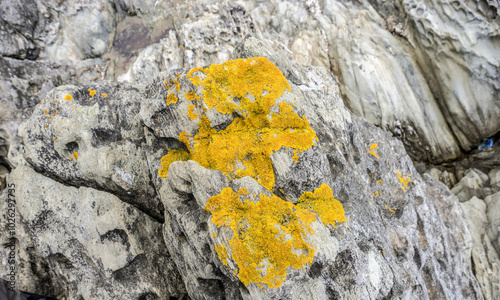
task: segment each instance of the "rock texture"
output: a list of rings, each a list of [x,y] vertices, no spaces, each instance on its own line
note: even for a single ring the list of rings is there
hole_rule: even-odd
[[[246,34],[271,40],[286,49],[301,64],[321,66],[337,75],[344,99],[350,109],[370,122],[390,131],[403,141],[409,154],[416,160],[436,163],[456,159],[499,131],[500,125],[496,117],[499,112],[498,103],[499,32],[498,3],[484,0],[464,1],[342,1],[266,1],[215,2],[146,0],[95,1],[90,5],[84,1],[68,2],[31,0],[27,2],[8,1],[1,4],[0,31],[3,37],[0,46],[2,64],[26,65],[39,69],[41,76],[37,81],[15,68],[0,76],[4,104],[11,113],[22,109],[29,115],[34,104],[43,98],[50,89],[63,83],[86,84],[102,79],[115,79],[145,85],[162,71],[198,67],[227,60]],[[20,122],[21,114],[17,115],[1,121]],[[8,134],[15,139],[16,128],[14,123]],[[59,77],[52,78],[65,69]]]
[[[454,1],[418,0],[304,1],[168,1],[162,0],[64,1],[0,1],[0,192],[8,198],[7,182],[25,174],[65,191],[70,188],[108,196],[162,229],[165,246],[157,239],[159,253],[169,253],[163,264],[176,275],[164,281],[164,274],[148,264],[143,265],[156,279],[150,283],[133,283],[140,288],[127,290],[131,298],[163,296],[204,298],[293,297],[299,286],[311,292],[302,297],[315,297],[323,287],[331,297],[421,297],[476,298],[498,299],[498,194],[500,190],[499,129],[499,2],[487,0]],[[200,159],[202,151],[190,157],[202,114],[206,114],[214,131],[225,131],[235,119],[247,117],[242,111],[220,113],[201,93],[192,103],[196,83],[188,79],[188,70],[241,57],[247,58],[266,56],[280,69],[291,85],[280,101],[292,106],[296,114],[309,120],[310,131],[303,121],[295,120],[297,127],[317,135],[314,146],[282,144],[289,152],[268,144],[264,164],[272,166],[273,180],[242,181]],[[318,190],[323,183],[329,185],[347,214],[361,215],[360,220],[337,226],[335,230],[316,220],[310,239],[322,241],[314,261],[291,271],[282,286],[266,291],[240,280],[237,260],[221,260],[215,246],[227,245],[231,234],[215,229],[205,205],[226,187],[238,192],[240,188],[297,204],[303,193]],[[74,270],[64,276],[54,255],[28,228],[19,233],[26,244],[19,249],[26,276],[21,282],[39,292],[58,296],[87,289],[73,279],[83,275]],[[426,175],[420,179],[398,143],[349,114],[342,102],[353,112],[388,132],[400,140],[422,174],[426,163],[435,164],[426,172],[453,190],[465,210],[466,222],[461,212],[443,213],[443,207],[458,207],[448,190]],[[391,190],[395,184],[386,178],[373,188],[376,171],[403,177],[411,173],[410,190],[401,195]],[[56,240],[66,241],[77,230],[65,220],[49,233]],[[72,263],[105,281],[112,277],[101,266]],[[384,208],[396,216],[401,211],[378,199],[391,194],[405,207],[396,221],[388,217]],[[234,160],[235,173],[251,175],[247,163],[257,159],[250,156],[247,162]],[[56,248],[86,256],[97,248],[76,246]],[[163,177],[174,159],[197,161],[172,164],[175,176]],[[29,201],[37,201],[34,187],[22,191]],[[51,276],[60,280],[59,287],[39,282]],[[96,295],[113,298],[112,290],[102,287]],[[478,284],[470,278],[469,263],[471,255]],[[376,251],[382,251],[392,271],[387,271]],[[282,108],[277,103],[269,113],[269,119]],[[257,175],[272,174],[259,164]],[[460,296],[452,286],[468,286]],[[373,277],[369,274],[393,274],[394,278]],[[145,234],[123,229],[129,237]],[[461,262],[445,261],[443,252]],[[117,251],[102,254],[121,258]],[[210,235],[218,233],[226,244]],[[440,287],[428,283],[439,278]],[[138,247],[135,253],[153,251]],[[198,174],[213,176],[209,182]],[[475,150],[485,138],[493,138]],[[383,181],[391,186],[377,189]],[[379,218],[373,216],[384,204]],[[340,236],[343,227],[351,233]],[[30,215],[29,206],[21,212]],[[92,235],[96,244],[104,243]]]
[[[23,270],[17,280],[22,287],[33,286],[38,293],[77,298],[114,299],[118,290],[130,299],[180,297],[186,292],[191,299],[373,299],[383,297],[409,299],[483,299],[483,293],[471,269],[471,239],[456,197],[442,184],[427,175],[421,177],[416,171],[401,142],[382,130],[351,114],[343,104],[338,84],[323,68],[304,67],[292,61],[274,43],[248,38],[233,55],[247,58],[205,68],[162,73],[145,88],[113,82],[104,82],[99,85],[63,86],[53,90],[20,129],[27,166],[19,166],[9,175],[9,183],[15,183],[19,221],[16,245]],[[163,204],[163,220],[156,217],[157,200]],[[40,278],[54,278],[52,286]],[[32,260],[38,262],[27,271]]]
[[[158,299],[168,294],[176,298],[185,294],[184,286],[161,237],[161,225],[134,207],[123,202],[112,194],[90,188],[69,186],[62,184],[36,172],[30,167],[18,167],[9,176],[10,188],[6,189],[2,199],[2,212],[7,212],[7,198],[16,199],[15,247],[17,251],[16,288],[42,295],[49,295],[57,299],[114,299],[122,297],[129,299]],[[8,266],[5,249],[10,241],[5,238],[10,236],[6,228],[2,226],[2,266]]]

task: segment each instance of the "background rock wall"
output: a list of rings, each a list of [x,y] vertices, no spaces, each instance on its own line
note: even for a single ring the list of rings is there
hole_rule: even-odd
[[[494,1],[387,1],[256,1],[216,2],[136,0],[77,2],[31,0],[28,5],[20,1],[4,1],[1,5],[2,16],[0,23],[4,37],[0,45],[1,65],[2,106],[7,113],[2,115],[3,127],[11,137],[15,136],[17,122],[50,90],[63,83],[88,83],[103,79],[116,79],[145,85],[160,72],[183,67],[197,67],[227,60],[233,50],[247,34],[271,40],[287,49],[293,58],[305,65],[322,66],[337,75],[346,104],[355,113],[366,118],[370,122],[390,131],[404,142],[408,152],[415,160],[436,163],[455,159],[479,145],[483,139],[493,136],[500,129],[498,104],[499,30],[498,3]]]

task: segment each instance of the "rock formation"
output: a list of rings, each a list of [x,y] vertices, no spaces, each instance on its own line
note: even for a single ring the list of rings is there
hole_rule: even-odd
[[[0,190],[2,218],[0,257],[3,266],[10,266],[10,248],[15,248],[16,288],[27,292],[68,299],[306,299],[398,298],[495,299],[500,298],[499,169],[499,82],[500,58],[498,2],[489,0],[451,1],[424,0],[298,1],[186,1],[146,0],[52,1],[0,1]],[[0,278],[8,279],[9,269],[0,268]],[[14,208],[15,225],[8,220]]]
[[[348,111],[332,76],[319,67],[305,67],[283,59],[272,62],[274,57],[284,57],[270,43],[249,37],[234,53],[244,58],[209,67],[163,73],[144,89],[139,86],[109,82],[97,85],[63,86],[52,90],[18,131],[24,143],[24,156],[29,166],[18,166],[9,177],[9,184],[15,184],[19,221],[16,242],[26,278],[19,283],[22,290],[36,285],[37,291],[57,296],[112,299],[118,290],[132,298],[188,295],[192,299],[309,299],[394,297],[417,298],[482,299],[482,293],[470,265],[470,239],[459,204],[443,184],[417,173],[401,142]],[[54,284],[39,283],[36,277],[53,278]],[[36,256],[37,265],[29,266]]]

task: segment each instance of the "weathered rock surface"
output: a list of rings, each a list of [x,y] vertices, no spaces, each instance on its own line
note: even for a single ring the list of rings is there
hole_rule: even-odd
[[[346,206],[346,190],[353,191],[355,184],[344,180],[341,187],[337,177],[362,174],[361,145],[353,146],[358,119],[349,117],[340,101],[340,95],[351,110],[399,138],[413,160],[438,163],[455,159],[475,148],[484,139],[499,131],[499,23],[498,3],[494,1],[379,0],[345,1],[246,1],[232,2],[127,0],[111,1],[31,1],[2,1],[0,5],[0,191],[5,187],[11,171],[29,162],[31,168],[63,184],[100,193],[110,193],[157,221],[182,219],[182,230],[170,230],[174,236],[183,230],[192,234],[192,224],[208,217],[202,202],[210,195],[195,196],[198,206],[187,204],[195,219],[182,217],[182,213],[171,213],[172,208],[186,210],[175,200],[197,192],[187,189],[182,192],[168,189],[180,184],[178,178],[163,179],[157,172],[163,157],[171,153],[168,149],[189,150],[179,136],[180,131],[196,134],[198,121],[191,120],[187,113],[202,115],[201,104],[192,109],[183,98],[166,110],[162,108],[168,93],[161,84],[181,76],[176,97],[194,89],[182,68],[201,67],[239,57],[267,56],[277,65],[292,85],[293,93],[315,98],[302,104],[286,99],[299,115],[307,117],[319,138],[316,143],[327,148],[294,153],[275,151],[271,155],[277,196],[295,204],[303,192],[316,190],[322,183],[330,184],[335,195],[352,214],[357,210]],[[498,289],[494,252],[499,250],[497,193],[500,189],[500,144],[478,152],[456,163],[444,164],[428,172],[455,191],[465,208],[473,196],[487,204],[469,216],[465,226],[452,225],[442,232],[443,236],[457,236],[467,226],[473,235],[471,245],[463,231],[463,244],[451,247],[468,262],[470,255],[460,249],[472,249],[475,272],[485,297],[494,299]],[[169,249],[190,294],[211,298],[223,291],[228,298],[248,295],[236,276],[214,254],[214,240],[200,227],[195,239],[184,233],[195,253],[174,241],[166,224],[163,236],[170,241]],[[372,297],[377,289],[383,295],[385,279],[356,279],[367,291],[332,285],[324,280],[325,270],[316,278],[337,293]],[[211,191],[210,197],[218,195],[222,187],[245,187],[257,194],[269,185],[217,181],[214,174],[210,187],[202,178],[193,183]],[[340,264],[340,268],[368,274],[364,264],[367,253],[354,249],[347,261],[363,258],[351,268]],[[216,130],[224,130],[235,116],[209,112],[209,120]],[[191,169],[177,166],[179,179],[210,171],[207,165]],[[54,295],[62,292],[34,282],[49,275],[35,275],[25,283]],[[438,276],[468,276],[468,266],[461,265],[457,274],[437,268]],[[329,143],[339,138],[344,160],[335,156]],[[427,252],[412,251],[434,258],[430,264],[443,263],[439,253],[432,249]],[[31,117],[31,124],[20,126],[25,144],[17,134],[20,122]],[[407,281],[393,285],[393,294],[401,286],[419,286]],[[299,270],[291,276],[307,280],[312,277]],[[197,295],[199,287],[215,287],[204,296]],[[369,197],[363,186],[356,190],[359,199]],[[93,100],[84,100],[90,89],[98,92]],[[200,241],[207,241],[212,254],[199,257],[207,249]],[[134,85],[115,82],[96,83],[104,79],[126,81]],[[210,270],[191,269],[198,264],[212,266]],[[479,229],[473,226],[476,218],[486,221]],[[67,94],[78,95],[72,102],[62,100]],[[248,39],[239,45],[248,34],[269,41]],[[254,287],[247,290],[253,296],[263,293]],[[292,168],[296,155],[300,156],[298,169]],[[447,198],[429,206],[453,202]],[[194,259],[186,267],[179,264],[189,258]],[[426,284],[422,291],[434,298]],[[388,155],[381,142],[368,141],[376,144]],[[63,84],[73,84],[53,91],[49,91]],[[346,153],[353,153],[355,167]],[[271,291],[263,297],[279,297]],[[381,171],[392,173],[395,169],[389,167]],[[382,238],[371,245],[384,244]],[[411,168],[412,179],[419,181]],[[449,197],[443,186],[439,191]],[[281,290],[288,290],[287,280]],[[325,71],[310,67],[321,66]]]
[[[298,1],[182,2],[143,0],[95,1],[90,5],[84,1],[67,2],[31,0],[27,3],[8,1],[2,3],[0,54],[24,64],[31,60],[42,66],[43,73],[49,78],[53,72],[48,65],[56,62],[80,75],[85,69],[81,65],[85,61],[105,59],[92,64],[100,78],[117,79],[144,85],[161,72],[183,67],[192,68],[225,61],[247,33],[270,40],[288,49],[292,57],[304,65],[318,65],[337,74],[346,104],[357,114],[391,132],[403,141],[408,152],[414,159],[437,163],[454,159],[477,146],[485,138],[494,135],[500,128],[497,118],[499,107],[495,100],[499,96],[498,71],[500,58],[498,4],[493,1],[377,1],[344,2],[332,0],[324,1]],[[6,90],[6,101],[19,108],[18,103],[29,99],[13,90]],[[97,78],[77,76],[75,84],[87,84]],[[9,86],[12,76],[4,76],[0,81]]]
[[[142,93],[136,87],[114,83],[101,86],[97,85],[58,88],[49,93],[45,102],[35,108],[29,123],[20,127],[19,135],[24,138],[25,159],[38,170],[60,181],[78,186],[83,185],[111,192],[155,218],[161,221],[163,217],[163,208],[158,199],[147,168],[148,160],[142,147],[144,140],[144,130],[139,118]]]
[[[11,237],[6,226],[2,226],[2,253],[1,258],[2,266],[11,266],[7,262],[8,245],[14,241],[16,252],[16,285],[18,289],[42,295],[49,295],[59,299],[158,299],[168,295],[179,298],[186,293],[183,283],[161,237],[161,225],[145,214],[111,194],[90,188],[64,185],[38,173],[28,167],[22,166],[15,169],[9,176],[9,187],[2,192],[1,212],[6,218],[8,199],[16,199],[16,219],[14,240],[6,239]],[[2,268],[2,277],[7,277],[4,268]]]
[[[337,83],[323,68],[304,67],[285,59],[271,43],[249,38],[235,52],[235,56],[268,56],[281,70],[264,58],[233,61],[223,65],[190,71],[180,70],[162,74],[145,88],[111,82],[98,85],[64,86],[53,90],[20,129],[24,144],[24,157],[31,167],[18,167],[9,177],[9,182],[19,183],[17,208],[22,221],[17,242],[24,268],[34,259],[40,261],[35,270],[18,279],[19,285],[36,287],[36,291],[75,299],[78,295],[111,300],[123,287],[133,300],[148,291],[161,298],[182,296],[184,286],[174,274],[179,273],[190,299],[309,299],[352,298],[373,299],[383,297],[409,299],[483,299],[482,292],[471,270],[471,240],[457,199],[444,185],[427,176],[423,178],[417,173],[401,142],[349,112],[343,103]],[[154,211],[158,200],[164,204],[162,234]],[[54,287],[38,282],[40,274],[62,284]],[[231,218],[242,222],[224,223],[220,216],[234,213]],[[136,280],[134,284],[120,282],[117,277]],[[242,255],[247,250],[264,260],[252,261],[254,255]],[[122,276],[117,275],[123,268],[131,270]],[[91,281],[75,281],[83,275]],[[152,270],[152,280],[144,274]],[[254,242],[243,242],[245,236]]]
[[[494,224],[489,220],[494,212],[498,216],[498,208],[494,209],[495,202],[488,205],[482,200],[474,196],[469,201],[461,203],[463,209],[466,213],[467,224],[472,236],[472,259],[474,263],[474,270],[485,299],[498,299],[500,296],[500,261],[498,253],[493,247],[491,237],[496,237],[490,226]],[[498,224],[498,219],[494,221]]]

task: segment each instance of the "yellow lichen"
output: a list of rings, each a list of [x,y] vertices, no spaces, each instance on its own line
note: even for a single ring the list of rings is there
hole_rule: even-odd
[[[378,184],[379,184],[383,183],[383,179],[382,181],[381,179],[376,182]]]
[[[292,160],[295,162],[297,162],[299,159],[299,154],[298,156],[297,151],[295,148],[293,153],[295,154],[292,156]]]
[[[406,186],[408,185],[408,184],[411,180],[411,174],[406,174],[408,175],[404,176],[403,175],[398,169],[397,174],[398,178],[402,184],[401,187],[401,189],[404,191],[406,191],[410,188]]]
[[[72,154],[76,161],[77,159],[78,161],[78,156],[79,156],[78,152],[76,152],[72,153]]]
[[[159,171],[160,176],[167,177],[168,166],[174,161],[191,159],[208,169],[220,170],[232,180],[249,175],[270,191],[274,189],[275,179],[271,155],[278,150],[290,148],[294,151],[293,160],[297,161],[301,152],[313,147],[318,139],[305,116],[299,116],[292,105],[284,101],[277,103],[277,99],[286,91],[291,90],[287,80],[275,65],[265,58],[240,59],[209,67],[192,69],[185,77],[196,86],[196,90],[185,94],[186,101],[200,101],[203,109],[197,117],[198,124],[196,133],[180,132],[179,139],[191,153],[171,151],[162,158],[162,167]],[[313,192],[306,192],[300,199],[298,206],[274,196],[257,195],[251,200],[247,198],[248,192],[243,188],[236,193],[230,188],[223,189],[221,193],[210,198],[205,208],[212,213],[212,222],[218,226],[228,226],[235,234],[224,247],[216,242],[215,250],[225,266],[230,258],[237,265],[239,278],[246,285],[253,283],[271,288],[280,286],[286,278],[288,266],[299,270],[313,261],[314,248],[302,239],[312,233],[311,225],[316,219],[314,213],[318,214],[323,223],[335,227],[336,222],[341,223],[346,221],[342,204],[334,198],[332,190],[325,184]],[[208,109],[214,109],[219,113],[231,116],[230,124],[219,130],[214,129],[206,113]],[[168,89],[179,83],[171,78],[164,83]],[[177,103],[177,98],[170,92],[166,104]],[[192,120],[195,105],[191,103],[188,107],[188,115]],[[198,93],[203,94],[203,101]]]
[[[96,90],[92,90],[90,87],[88,90],[91,97],[95,95],[96,94]]]
[[[176,87],[175,91],[176,91],[177,94],[180,89],[180,84],[179,80],[180,74],[177,74],[177,79],[175,79],[171,76],[169,80],[167,80],[164,82],[167,89],[168,90],[175,85]],[[172,93],[168,93],[166,103],[168,105],[172,104],[176,104],[178,100],[176,94]]]
[[[215,244],[215,248],[216,252],[217,253],[220,260],[222,261],[223,265],[227,266],[228,264],[227,262],[228,256],[226,247],[223,245],[221,245]]]
[[[161,167],[158,172],[161,177],[166,177],[168,170],[169,166],[175,161],[184,161],[188,160],[189,156],[187,152],[183,150],[172,149],[170,150],[169,150],[167,155],[163,156],[161,160]]]
[[[178,100],[178,99],[173,93],[169,93],[167,96],[167,100],[166,101],[167,105],[174,104],[176,104]]]
[[[109,97],[108,96],[108,95],[104,93],[101,95],[105,98]]]
[[[227,259],[231,258],[237,265],[239,269],[237,276],[246,286],[252,283],[260,285],[266,284],[268,288],[279,287],[286,278],[288,268],[300,269],[313,261],[315,251],[314,247],[304,241],[303,237],[314,233],[311,225],[316,219],[313,213],[298,207],[273,195],[270,197],[264,194],[254,195],[254,200],[250,199],[248,191],[243,187],[236,193],[230,188],[224,188],[219,195],[211,197],[204,208],[212,214],[211,221],[219,227],[225,226],[233,230],[233,236],[229,241],[231,253],[227,252],[225,247],[216,244],[216,250],[223,263],[227,265]]]
[[[370,146],[370,150],[369,153],[377,158],[381,158],[373,151],[377,149],[378,149],[378,145],[375,143],[374,143]]]
[[[345,217],[345,213],[342,204],[337,200],[333,197],[333,193],[330,187],[326,184],[322,184],[319,188],[315,189],[314,192],[305,192],[300,196],[298,201],[297,206],[303,209],[309,210],[316,213],[320,218],[323,224],[326,226],[330,225],[332,228],[336,228],[336,222],[341,223],[347,221]]]
[[[188,102],[189,101],[200,101],[201,99],[195,92],[191,91],[191,92],[185,94],[185,96]]]
[[[195,136],[186,140],[186,145],[191,151],[191,158],[207,168],[220,170],[226,175],[233,179],[248,176],[252,177],[265,187],[272,191],[275,179],[270,155],[283,147],[293,148],[297,150],[306,150],[312,147],[317,138],[307,119],[298,115],[290,104],[283,102],[278,103],[278,112],[271,112],[271,108],[284,91],[290,90],[289,84],[279,69],[266,58],[252,58],[247,60],[241,59],[231,61],[218,65],[212,65],[206,69],[196,68],[187,73],[187,78],[194,84],[203,88],[203,99],[209,110],[214,108],[221,114],[232,114],[236,116],[224,130],[217,131],[213,129],[209,119],[204,115],[200,117],[199,130]],[[194,75],[197,71],[205,74],[204,79]],[[196,93],[192,92],[189,99],[197,99]],[[245,168],[235,168],[240,162]]]
[[[72,96],[70,94],[66,94],[68,95],[65,95],[64,100],[68,101],[72,101]]]
[[[192,120],[194,120],[198,118],[198,114],[194,112],[195,105],[188,105],[188,117]]]

